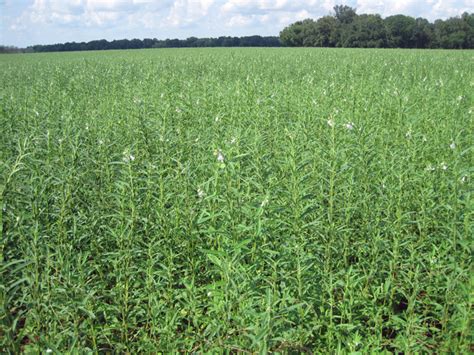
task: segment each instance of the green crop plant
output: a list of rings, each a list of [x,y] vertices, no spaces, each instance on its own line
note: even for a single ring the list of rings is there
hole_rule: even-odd
[[[474,120],[472,51],[223,48],[219,49],[178,49],[11,55],[0,56],[0,188],[1,204],[0,277],[0,351],[5,352],[121,352],[136,353],[175,352],[348,352],[465,353],[472,351],[472,263],[473,208],[472,191]]]

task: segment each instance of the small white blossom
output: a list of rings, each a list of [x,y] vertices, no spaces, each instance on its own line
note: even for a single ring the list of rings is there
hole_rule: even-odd
[[[101,138],[98,142],[99,146],[100,145],[104,144],[104,142]]]
[[[467,175],[466,177],[465,175],[461,177],[460,182],[463,184],[467,182]]]
[[[215,117],[215,122],[219,122],[220,121],[220,117],[218,116]]]
[[[126,162],[134,161],[135,160],[135,156],[131,154],[127,151],[124,151],[123,156],[124,154],[123,159],[123,161]]]
[[[462,97],[461,95],[457,97],[457,100],[460,101],[463,99],[463,95]]]
[[[232,137],[232,138],[230,142],[231,144],[235,144],[236,142],[237,141],[235,137]]]
[[[330,127],[334,127],[335,125],[335,124],[334,120],[330,119],[326,121],[328,122],[327,123]]]
[[[405,136],[407,139],[411,139],[412,135],[412,131],[410,129],[405,135]]]
[[[456,146],[455,142],[452,142],[449,147],[451,147],[449,148],[453,150],[457,147]]]
[[[44,352],[48,353],[52,353],[53,351],[53,350],[49,348]]]
[[[178,106],[175,111],[178,113],[181,113],[182,112],[180,108]]]
[[[200,199],[201,199],[206,195],[204,191],[200,188],[197,189],[197,194]]]
[[[88,130],[89,130],[89,127],[86,123],[85,129]]]
[[[434,168],[431,164],[427,166],[425,170],[428,171],[434,171],[435,170],[435,166]]]
[[[440,164],[442,170],[447,170],[448,169],[448,165],[444,162],[442,162],[441,165]]]
[[[262,208],[268,204],[269,200],[270,199],[266,198],[261,202],[260,207]]]
[[[348,130],[353,130],[354,128],[354,124],[351,122],[349,122],[345,124],[344,127]]]
[[[222,152],[219,151],[217,155],[217,160],[222,163],[223,161],[224,163],[224,154],[223,156]]]
[[[427,140],[426,136],[423,136],[422,139],[423,142],[427,142]]]

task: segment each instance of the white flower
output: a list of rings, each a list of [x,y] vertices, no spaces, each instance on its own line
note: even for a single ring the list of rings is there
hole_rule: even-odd
[[[181,113],[181,109],[178,107],[177,106],[176,111],[177,113]]]
[[[412,132],[410,129],[405,135],[406,138],[409,139],[412,137]]]
[[[131,154],[127,151],[124,151],[123,154],[124,155],[123,160],[124,162],[128,162],[133,161],[135,160],[135,156]]]
[[[440,164],[442,170],[447,170],[448,169],[448,165],[444,162],[442,162],[441,165]]]
[[[453,150],[457,147],[456,146],[455,142],[452,142],[449,147],[451,147],[449,148]]]
[[[461,95],[457,97],[457,100],[460,101],[463,99],[463,95],[462,97]]]
[[[428,171],[434,171],[435,170],[435,166],[434,168],[431,164],[427,166],[425,170]]]
[[[351,122],[349,122],[345,124],[344,127],[348,130],[353,130],[354,128],[354,124]]]
[[[233,136],[230,142],[231,144],[235,144],[236,142],[236,138],[234,137]]]
[[[105,142],[104,141],[100,139],[98,142],[99,145],[101,145]]]
[[[89,130],[89,127],[86,123],[85,129],[88,130]]]
[[[223,156],[222,152],[219,151],[217,155],[217,160],[222,163],[223,161],[224,163],[224,154]]]
[[[427,140],[426,136],[423,136],[422,139],[423,142],[427,142]]]
[[[328,122],[327,123],[330,127],[334,127],[335,125],[335,124],[334,120],[330,119],[326,121]]]
[[[217,116],[215,118],[215,122],[219,122],[220,118],[221,117]]]
[[[200,188],[197,189],[197,194],[200,199],[201,199],[206,195],[204,191]]]
[[[262,208],[268,204],[269,200],[270,199],[266,198],[261,202],[260,207]]]
[[[467,175],[466,177],[465,175],[461,177],[460,182],[463,184],[467,182]]]
[[[52,353],[53,351],[53,350],[49,348],[44,352],[48,353]]]

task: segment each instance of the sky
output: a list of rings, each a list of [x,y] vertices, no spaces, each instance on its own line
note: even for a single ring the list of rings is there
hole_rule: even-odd
[[[234,36],[259,35],[277,35],[287,25],[301,19],[310,18],[316,19],[322,16],[330,14],[335,4],[345,4],[357,9],[357,13],[379,13],[384,17],[396,14],[403,14],[415,17],[423,17],[432,21],[460,15],[464,12],[474,12],[474,0],[0,0],[0,44],[24,47],[30,45],[88,41],[96,39],[112,39],[155,38],[161,39],[172,38]]]

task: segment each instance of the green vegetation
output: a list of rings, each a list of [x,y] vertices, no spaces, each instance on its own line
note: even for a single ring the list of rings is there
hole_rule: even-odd
[[[472,52],[335,49],[203,49],[8,55],[0,57],[1,106],[0,173],[1,219],[0,260],[0,351],[104,352],[209,351],[290,352],[468,352],[472,342],[471,317],[472,169],[473,95]]]
[[[46,45],[35,45],[19,51],[34,52],[78,51],[90,50],[138,49],[155,48],[184,48],[207,47],[280,47],[280,41],[278,36],[263,36],[256,35],[252,36],[233,37],[229,36],[221,36],[217,38],[202,38],[190,37],[186,39],[168,39],[164,40],[145,38],[144,40],[136,39],[129,40],[125,39],[108,41],[104,39],[85,42],[70,42]],[[4,48],[6,52],[14,50],[14,48]],[[2,53],[2,49],[0,45],[0,53]]]
[[[321,17],[317,20],[309,19],[295,22],[281,31],[280,38],[283,46],[328,47],[373,48],[435,48],[458,49],[474,49],[474,13],[464,13],[459,17],[454,17],[444,20],[436,20],[433,24],[423,18],[413,18],[409,16],[401,15],[390,16],[384,19],[379,14],[357,14],[355,9],[344,5],[334,6],[334,15]]]

